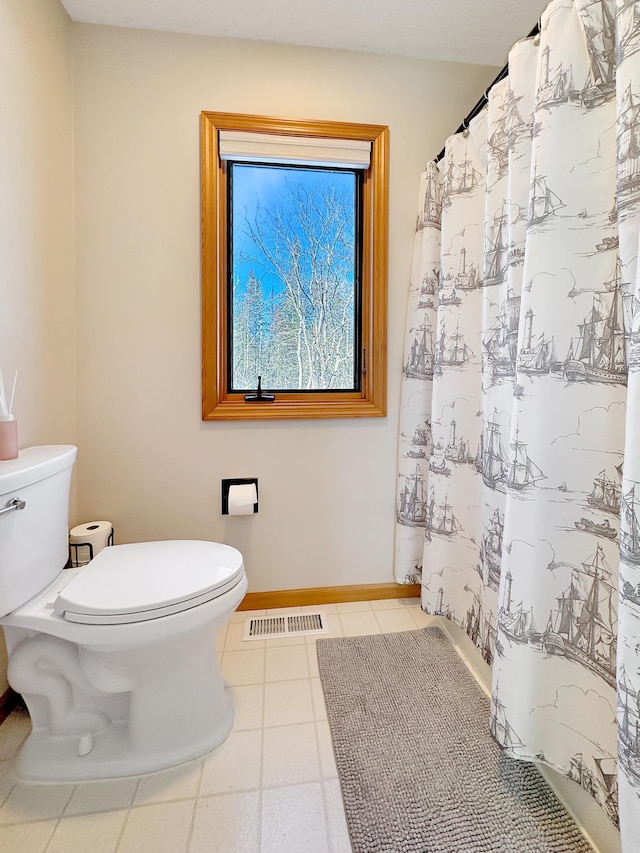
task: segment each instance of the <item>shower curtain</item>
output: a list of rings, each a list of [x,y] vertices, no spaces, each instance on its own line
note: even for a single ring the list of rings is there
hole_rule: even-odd
[[[640,2],[621,0],[553,0],[541,18],[541,36],[516,43],[509,56],[509,75],[491,90],[488,106],[464,132],[447,139],[443,160],[429,164],[421,178],[403,365],[397,502],[396,579],[401,583],[421,582],[423,609],[454,621],[466,631],[493,669],[490,731],[513,756],[545,762],[583,787],[621,830],[624,853],[636,850],[640,831],[640,286],[637,267],[640,226]]]

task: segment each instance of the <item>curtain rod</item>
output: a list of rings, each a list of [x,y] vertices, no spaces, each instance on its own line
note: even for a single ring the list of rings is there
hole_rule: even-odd
[[[507,76],[509,67],[507,62],[496,77],[487,88],[480,99],[470,111],[455,132],[460,133],[467,129],[471,120],[477,116],[488,102],[488,95],[493,86],[502,80]],[[538,22],[526,38],[530,38],[534,37],[540,33],[540,22]],[[444,157],[445,151],[444,147],[434,159],[434,162],[438,162]]]

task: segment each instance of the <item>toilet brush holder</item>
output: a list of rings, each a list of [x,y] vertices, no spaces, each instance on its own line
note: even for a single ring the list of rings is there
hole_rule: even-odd
[[[0,420],[0,460],[10,460],[18,457],[17,421],[15,419],[7,420]]]

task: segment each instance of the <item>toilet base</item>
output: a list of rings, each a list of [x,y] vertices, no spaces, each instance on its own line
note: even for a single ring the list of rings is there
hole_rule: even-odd
[[[92,743],[83,736],[55,736],[46,731],[36,730],[30,734],[22,748],[16,769],[16,776],[22,780],[34,783],[75,782],[139,775],[160,770],[195,759],[209,752],[221,744],[231,732],[235,718],[235,708],[232,693],[225,689],[216,712],[215,727],[201,740],[183,746],[136,754],[131,748],[129,742],[129,728],[126,722],[115,723],[105,730],[94,735]],[[90,751],[84,755],[78,754],[90,746]]]
[[[32,782],[86,781],[137,775],[160,770],[197,758],[218,746],[230,734],[235,716],[233,697],[222,681],[215,638],[245,595],[248,581],[244,575],[235,587],[212,600],[175,614],[124,625],[87,625],[67,622],[47,607],[47,592],[28,606],[2,619],[9,654],[8,681],[22,695],[31,717],[33,730],[21,750],[17,768],[19,778]]]

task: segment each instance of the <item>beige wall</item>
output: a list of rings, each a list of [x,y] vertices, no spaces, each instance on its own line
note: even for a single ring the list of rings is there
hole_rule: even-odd
[[[14,407],[18,419],[20,447],[41,443],[67,443],[76,441],[75,416],[75,302],[73,242],[71,23],[57,0],[0,0],[0,55],[3,61],[0,76],[0,327],[0,369],[12,371],[18,367],[20,374]],[[6,688],[6,658],[0,641],[0,695]]]
[[[185,537],[222,540],[243,550],[251,591],[392,581],[397,416],[406,294],[410,267],[419,173],[495,74],[495,69],[350,53],[85,25],[74,26],[78,326],[79,522],[103,517],[114,521],[118,542]],[[389,413],[386,419],[265,423],[202,423],[200,417],[200,304],[199,111],[210,110],[387,124],[390,128]],[[261,512],[255,517],[223,518],[220,513],[220,479],[258,476]]]

